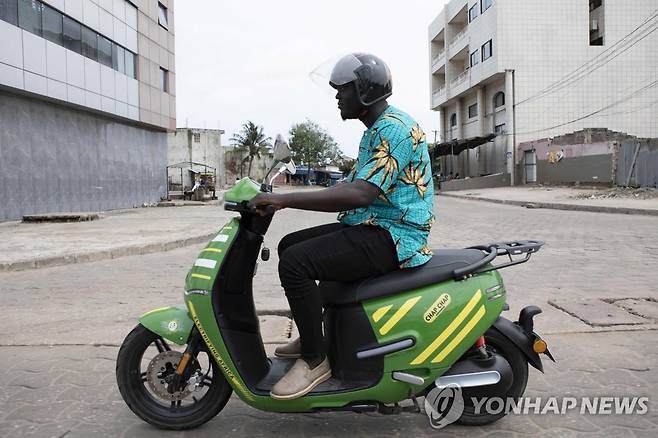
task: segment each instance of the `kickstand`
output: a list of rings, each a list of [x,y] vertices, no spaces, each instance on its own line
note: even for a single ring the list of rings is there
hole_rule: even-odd
[[[405,406],[403,409],[404,412],[420,413],[421,412],[417,399],[415,395],[411,395],[411,399],[413,403],[413,406]]]

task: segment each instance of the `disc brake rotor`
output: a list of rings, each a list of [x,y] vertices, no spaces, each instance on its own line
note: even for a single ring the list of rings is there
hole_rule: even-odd
[[[159,397],[165,400],[172,401],[178,401],[184,399],[192,393],[187,390],[187,385],[183,385],[181,390],[170,393],[168,388],[172,381],[176,369],[183,355],[182,353],[175,351],[166,351],[159,354],[152,359],[149,364],[146,371],[147,383],[150,389]]]

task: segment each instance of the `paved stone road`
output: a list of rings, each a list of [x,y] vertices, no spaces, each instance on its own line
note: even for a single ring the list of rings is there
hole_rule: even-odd
[[[10,436],[117,436],[182,436],[156,431],[138,421],[119,399],[113,376],[116,347],[143,311],[166,305],[182,305],[182,281],[199,248],[190,247],[168,252],[38,270],[0,273],[0,305],[3,310],[4,335],[0,351],[0,435]],[[658,218],[529,209],[438,197],[437,202],[438,221],[431,234],[432,247],[459,247],[499,240],[529,238],[545,240],[548,245],[527,264],[503,270],[510,297],[511,319],[524,304],[539,304],[546,312],[536,319],[539,332],[544,333],[559,363],[546,365],[546,376],[531,370],[528,395],[648,395],[654,399],[658,394],[658,333],[653,318],[637,326],[616,326],[605,330],[635,330],[604,333],[576,318],[547,304],[548,299],[623,298],[657,298]],[[282,416],[254,411],[234,399],[219,417],[200,430],[183,436],[206,436],[232,432],[240,436],[279,434],[333,436],[346,433],[394,435],[411,434],[434,434],[424,416],[389,417],[347,414]],[[658,419],[650,404],[650,413],[643,416],[515,416],[483,429],[452,426],[441,433],[447,436],[506,436],[530,434],[548,436],[658,436]],[[261,264],[254,283],[258,309],[265,313],[280,313],[288,309],[276,276],[276,243],[286,232],[334,220],[335,215],[284,211],[278,214],[267,242],[273,253],[272,261]],[[286,332],[287,321],[270,317],[267,342],[282,342]]]

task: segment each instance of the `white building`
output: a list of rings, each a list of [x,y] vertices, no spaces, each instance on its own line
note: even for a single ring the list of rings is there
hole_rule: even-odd
[[[175,130],[175,67],[174,0],[0,0],[0,172],[0,221],[19,218],[24,214],[66,211],[82,211],[129,207],[159,200],[166,193],[167,131]]]
[[[501,134],[494,141],[447,160],[444,172],[473,177],[503,172],[511,175],[521,182],[517,171],[529,157],[517,150],[520,143],[591,128],[604,128],[640,137],[658,137],[658,32],[651,33],[658,25],[658,1],[651,0],[451,0],[429,26],[429,42],[431,109],[439,112],[442,140],[465,139],[495,132]]]

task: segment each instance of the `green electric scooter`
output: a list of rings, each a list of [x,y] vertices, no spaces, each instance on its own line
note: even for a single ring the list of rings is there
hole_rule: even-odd
[[[392,414],[409,411],[420,412],[416,398],[427,395],[432,389],[459,385],[464,397],[464,409],[457,421],[463,424],[486,424],[501,418],[505,413],[488,414],[476,411],[470,397],[494,396],[519,398],[525,391],[529,364],[543,372],[539,354],[545,353],[552,359],[544,341],[533,331],[533,317],[542,311],[535,305],[523,308],[516,323],[499,316],[506,306],[506,291],[499,269],[525,262],[544,245],[538,241],[503,242],[451,250],[435,250],[433,258],[425,265],[349,284],[320,282],[324,303],[324,325],[333,377],[299,399],[281,401],[270,398],[270,390],[296,360],[266,356],[251,289],[259,255],[267,261],[270,251],[261,246],[275,211],[270,209],[264,215],[249,207],[248,201],[262,191],[271,191],[271,181],[260,184],[245,177],[225,193],[225,208],[238,214],[226,224],[201,252],[187,275],[184,296],[186,308],[168,307],[147,312],[124,341],[117,357],[116,376],[120,393],[131,410],[144,421],[163,429],[190,429],[209,421],[223,409],[233,391],[248,405],[264,411],[292,413],[330,411],[378,412]],[[287,144],[279,140],[275,146],[275,163],[284,162],[275,177],[286,169],[294,173]],[[491,263],[501,255],[510,259],[495,266]]]

